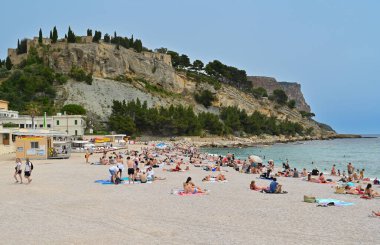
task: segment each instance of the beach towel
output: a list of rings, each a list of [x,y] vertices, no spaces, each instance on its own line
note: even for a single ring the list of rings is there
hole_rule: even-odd
[[[198,192],[194,194],[195,193],[185,193],[183,189],[172,189],[171,192],[171,194],[181,196],[198,196],[207,195],[209,192],[209,190],[204,190],[207,192],[200,193]]]
[[[110,181],[110,179],[106,180],[97,180],[93,182],[98,183],[104,185],[116,185]],[[129,179],[128,177],[123,177],[121,180],[123,181],[118,185],[129,184]],[[141,184],[141,181],[136,181],[133,183],[137,184]],[[145,183],[151,184],[152,182],[153,181],[148,181]],[[132,182],[131,183],[132,185]]]
[[[328,205],[328,207],[331,203],[333,206],[349,206],[354,205],[354,203],[348,202],[343,201],[335,199],[323,199],[317,198],[316,201],[319,205],[325,206]]]

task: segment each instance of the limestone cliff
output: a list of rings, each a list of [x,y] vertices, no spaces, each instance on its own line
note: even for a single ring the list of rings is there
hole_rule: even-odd
[[[278,82],[275,78],[259,76],[249,76],[247,80],[251,81],[253,87],[261,87],[265,88],[268,92],[270,95],[274,90],[279,89],[281,89],[285,91],[285,92],[288,96],[290,100],[295,100],[296,102],[296,107],[297,109],[302,111],[311,112],[311,108],[310,107],[307,103],[305,99],[301,90],[301,85],[298,83],[282,82]]]
[[[88,73],[92,73],[94,78],[92,85],[81,82],[70,80],[65,84],[58,87],[56,102],[58,106],[70,103],[82,104],[90,112],[96,114],[105,121],[111,113],[112,100],[134,100],[138,98],[142,101],[147,101],[148,106],[168,106],[172,104],[176,105],[180,104],[193,107],[195,112],[207,111],[218,114],[221,107],[230,106],[236,106],[252,114],[256,110],[268,116],[274,116],[282,120],[287,120],[298,122],[306,128],[312,128],[316,136],[326,136],[332,133],[321,128],[316,122],[302,117],[298,110],[292,110],[285,106],[279,106],[266,99],[255,99],[252,95],[231,86],[224,84],[217,91],[213,85],[195,80],[186,76],[186,72],[177,71],[172,67],[170,55],[148,52],[139,53],[108,43],[78,43],[72,44],[64,42],[60,42],[53,44],[49,44],[42,47],[35,45],[39,54],[48,65],[58,72],[69,73],[73,66],[80,67]],[[287,92],[289,97],[296,100],[298,108],[310,112],[310,107],[306,104],[300,89],[300,85],[286,85],[273,81],[273,89],[266,88],[270,91],[280,86]],[[217,95],[212,107],[206,108],[194,101],[194,93],[206,89]],[[21,57],[12,56],[15,65]],[[261,80],[254,77],[249,78],[254,81]],[[152,91],[151,86],[155,87]]]

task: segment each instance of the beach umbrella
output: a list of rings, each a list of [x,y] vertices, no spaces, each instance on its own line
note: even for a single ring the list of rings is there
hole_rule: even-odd
[[[263,161],[260,157],[255,155],[252,155],[248,158],[254,162],[259,163],[263,163]]]

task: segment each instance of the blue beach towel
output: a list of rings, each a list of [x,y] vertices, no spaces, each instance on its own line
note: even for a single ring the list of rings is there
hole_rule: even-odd
[[[330,203],[334,203],[334,206],[349,206],[354,205],[354,203],[341,201],[342,200],[332,199],[316,199],[316,201],[317,203],[322,205],[326,205]]]

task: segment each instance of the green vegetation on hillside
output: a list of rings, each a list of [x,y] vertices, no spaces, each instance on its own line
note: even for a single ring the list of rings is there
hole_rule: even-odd
[[[61,110],[61,112],[66,112],[66,114],[71,115],[86,115],[86,110],[81,105],[75,104],[68,104],[64,106],[63,106]]]
[[[212,103],[215,99],[215,97],[211,91],[207,90],[203,90],[199,93],[196,93],[194,96],[195,100],[199,103],[203,105],[207,108],[212,105]]]
[[[209,113],[202,113],[196,115],[191,107],[176,106],[154,108],[148,108],[146,102],[142,103],[139,100],[128,102],[113,101],[112,112],[109,121],[110,129],[120,133],[126,133],[130,135],[134,135],[142,133],[156,135],[199,135],[204,131],[217,135],[237,133],[244,132],[251,135],[269,134],[272,135],[303,135],[306,133],[300,124],[287,121],[280,121],[273,117],[268,117],[256,111],[252,115],[248,115],[246,112],[235,107],[230,107],[222,108],[220,116]]]
[[[59,84],[64,82],[64,76],[55,72],[50,68],[44,65],[38,56],[36,50],[31,49],[27,58],[20,66],[20,68],[14,70],[8,79],[5,80],[0,86],[0,99],[10,101],[10,109],[22,112],[26,112],[33,102],[33,108],[38,108],[37,114],[44,112],[51,114],[55,113],[54,100],[56,93],[54,86],[54,84]]]

